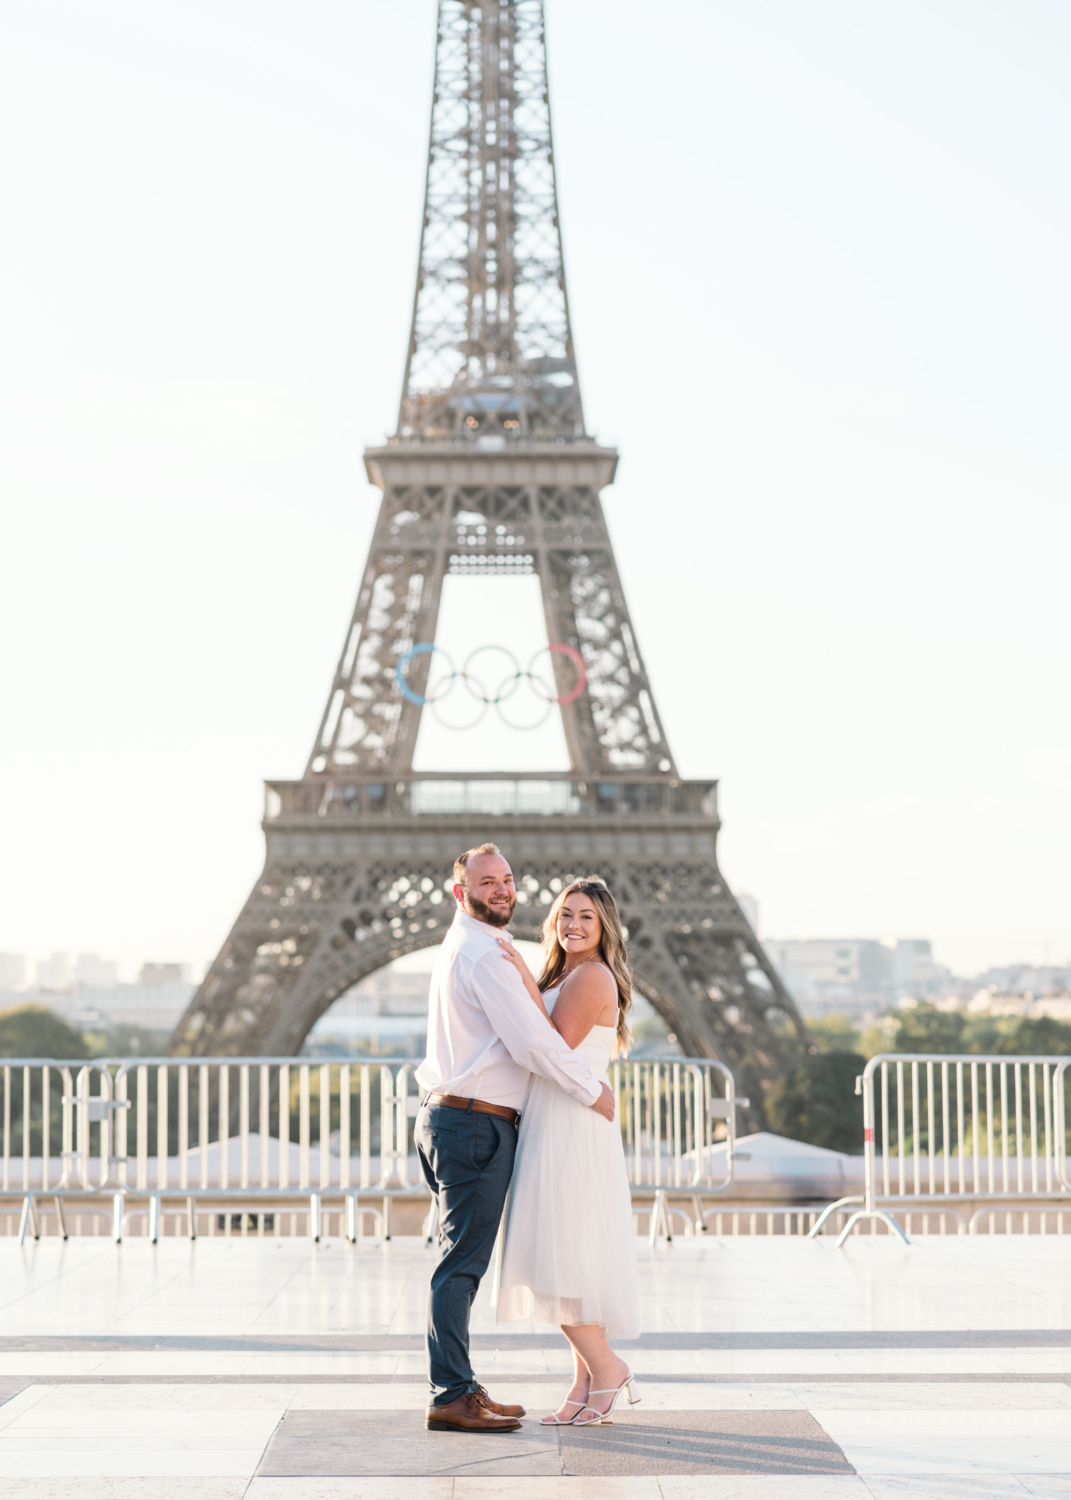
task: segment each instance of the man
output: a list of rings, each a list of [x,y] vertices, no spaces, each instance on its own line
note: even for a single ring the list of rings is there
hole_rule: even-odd
[[[431,1394],[425,1425],[432,1430],[508,1431],[519,1427],[524,1408],[496,1404],[474,1377],[469,1355],[470,1308],[490,1259],[513,1169],[517,1123],[531,1071],[546,1077],[612,1121],[614,1113],[613,1093],[540,1015],[496,939],[512,918],[517,896],[510,867],[493,843],[463,852],[454,865],[455,918],[437,957],[430,988],[428,1054],[415,1076],[424,1096],[414,1130],[423,1174],[438,1203],[440,1256],[429,1289],[427,1340]]]

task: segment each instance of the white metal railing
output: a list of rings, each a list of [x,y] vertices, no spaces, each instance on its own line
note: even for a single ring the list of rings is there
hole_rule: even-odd
[[[690,1196],[697,1230],[706,1229],[701,1197],[723,1193],[733,1183],[737,1108],[748,1106],[749,1100],[737,1097],[732,1072],[722,1064],[709,1059],[615,1059],[610,1069],[633,1197],[654,1190],[648,1233],[652,1244],[660,1233],[672,1239],[670,1197]]]
[[[84,1063],[37,1059],[11,1060],[3,1064],[2,1198],[21,1199],[20,1237],[39,1234],[37,1198],[50,1198],[64,1236],[63,1204],[110,1197],[114,1236],[120,1239],[126,1220],[148,1211],[150,1235],[155,1239],[164,1202],[183,1201],[192,1238],[197,1205],[256,1206],[263,1212],[299,1199],[307,1200],[310,1235],[318,1239],[324,1199],[343,1202],[349,1239],[357,1238],[361,1216],[370,1212],[388,1237],[393,1198],[431,1198],[419,1170],[411,1132],[420,1101],[410,1063],[328,1059],[250,1058],[99,1059]],[[708,1059],[642,1058],[612,1062],[610,1073],[633,1194],[653,1199],[650,1235],[670,1234],[669,1197],[689,1195],[701,1226],[703,1196],[725,1192],[733,1178],[737,1100],[730,1070]],[[382,1199],[378,1210],[360,1199]]]
[[[1070,1190],[1065,1165],[1064,1075],[1071,1058],[922,1054],[891,1054],[872,1057],[855,1085],[863,1100],[864,1150],[864,1194],[829,1204],[810,1233],[820,1234],[827,1215],[856,1204],[837,1242],[842,1243],[861,1220],[881,1220],[906,1243],[907,1238],[893,1211],[941,1206],[959,1222],[961,1232],[973,1232],[996,1212],[1021,1212],[1036,1204],[1065,1201]]]
[[[831,1216],[826,1210],[797,1203],[720,1202],[704,1213],[705,1228],[719,1238],[755,1237],[759,1236],[810,1237],[821,1219],[824,1226],[839,1235],[853,1211],[851,1207],[836,1208]],[[1037,1221],[1034,1234],[1049,1234],[1049,1220],[1054,1220],[1054,1233],[1064,1234],[1063,1217],[1071,1212],[1070,1203],[1066,1208],[1047,1212],[1043,1209],[1018,1213],[1022,1233],[1031,1234],[1030,1217]],[[957,1215],[938,1207],[920,1209],[906,1215],[910,1230],[912,1218],[921,1221],[922,1233],[927,1236],[932,1233],[931,1224],[936,1223],[936,1234],[943,1235],[947,1233],[947,1220],[956,1221]],[[683,1210],[671,1208],[670,1213],[681,1218],[686,1236],[697,1233],[695,1222]],[[871,1222],[871,1233],[886,1233],[886,1226],[875,1220]],[[633,1216],[639,1218],[646,1208]]]

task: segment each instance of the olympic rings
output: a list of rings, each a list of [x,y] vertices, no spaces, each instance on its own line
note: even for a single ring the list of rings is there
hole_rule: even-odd
[[[554,704],[562,705],[575,701],[587,685],[587,672],[582,656],[576,648],[562,642],[554,642],[536,652],[525,670],[521,670],[513,653],[503,646],[489,645],[474,648],[459,671],[446,651],[430,642],[422,642],[415,645],[400,657],[395,668],[396,681],[404,698],[418,707],[430,706],[437,719],[446,727],[461,731],[473,728],[480,722],[489,706],[494,706],[503,722],[518,730],[532,730],[544,723]],[[573,664],[577,681],[566,694],[557,695],[553,691],[554,683],[549,684],[536,668],[536,663],[543,654],[561,653]],[[546,704],[546,710],[539,718],[529,723],[515,723],[502,710],[502,705],[513,696],[526,680],[536,698]],[[479,706],[476,716],[465,723],[453,723],[442,717],[437,705],[446,698],[459,680]],[[495,650],[508,658],[513,670],[506,673],[493,693],[489,693],[482,682],[469,669],[480,654]],[[419,655],[445,657],[448,669],[443,676],[434,680],[430,662],[424,695],[417,693],[409,684],[405,672],[408,662]]]
[[[398,685],[405,699],[419,707],[435,700],[428,697],[418,695],[408,686],[403,669],[405,665],[411,658],[424,654],[438,653],[446,656],[451,666],[451,685],[455,674],[452,661],[447,652],[431,643],[418,643],[402,656],[396,666],[395,673]]]
[[[517,660],[511,651],[499,645],[486,645],[474,649],[466,659],[461,675],[472,694],[482,703],[497,705],[512,695],[520,684],[522,677]],[[503,680],[494,698],[487,697],[482,688],[482,684],[477,685],[470,674],[470,667],[475,658],[482,652],[497,651],[509,658],[513,667],[513,673]],[[508,691],[503,692],[503,688],[512,683]]]
[[[578,649],[563,643],[552,643],[536,653],[529,665],[529,675],[536,659],[546,651],[547,653],[560,652],[573,662],[577,677],[576,685],[569,693],[548,700],[560,704],[566,704],[576,700],[587,685],[587,673],[583,659]]]

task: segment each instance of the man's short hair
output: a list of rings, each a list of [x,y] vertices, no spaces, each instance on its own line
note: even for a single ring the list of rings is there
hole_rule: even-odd
[[[467,865],[474,856],[481,855],[496,855],[501,856],[501,852],[497,845],[490,841],[479,846],[469,849],[458,856],[454,863],[453,870],[454,883],[465,886],[466,880]]]

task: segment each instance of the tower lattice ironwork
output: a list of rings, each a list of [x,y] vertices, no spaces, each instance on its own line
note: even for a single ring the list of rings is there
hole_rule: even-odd
[[[781,1073],[807,1036],[797,1010],[718,869],[716,783],[679,778],[644,667],[605,523],[599,492],[613,480],[618,455],[586,433],[566,294],[548,93],[542,0],[440,0],[434,93],[419,266],[397,433],[365,456],[367,472],[384,493],[363,579],[322,721],[302,779],[267,783],[265,869],[174,1035],[173,1050],[191,1055],[296,1053],[318,1017],[350,986],[399,955],[439,942],[453,915],[448,876],[459,850],[492,837],[511,859],[520,891],[514,933],[533,939],[559,882],[596,869],[613,887],[626,919],[636,980],[692,1055],[716,1055],[733,1068],[758,1120],[764,1083]],[[549,640],[573,648],[551,656],[571,765],[568,773],[439,775],[411,769],[431,656],[408,656],[404,693],[396,669],[416,643],[433,642],[445,575],[526,574],[539,577]],[[587,678],[577,693],[576,652]]]

